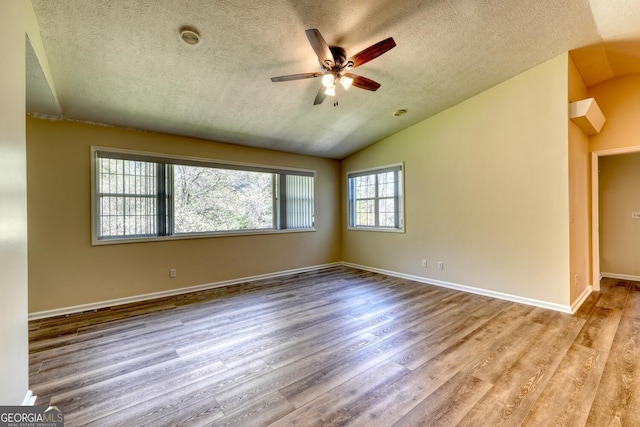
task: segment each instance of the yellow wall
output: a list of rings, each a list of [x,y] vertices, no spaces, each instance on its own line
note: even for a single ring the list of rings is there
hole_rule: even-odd
[[[343,161],[342,180],[343,194],[346,188],[345,173],[405,161],[406,234],[345,230],[347,211],[343,203],[343,259],[348,262],[528,298],[553,304],[569,306],[569,163],[567,126],[568,120],[568,54],[564,54],[351,156]],[[420,267],[421,258],[428,259],[428,269]],[[435,269],[437,261],[444,262],[444,271]]]
[[[640,73],[614,78],[588,88],[588,95],[596,100],[606,119],[605,123],[600,134],[589,137],[590,151],[596,151],[637,146],[640,150]]]
[[[339,165],[336,161],[147,132],[142,132],[63,121],[55,122],[27,117],[29,256],[29,312],[36,312],[97,302],[318,265],[340,261],[339,192]],[[205,158],[316,170],[316,232],[308,232],[212,238],[91,246],[90,221],[90,145],[122,148]],[[169,268],[177,268],[178,278],[169,279]]]
[[[601,272],[605,275],[609,274],[640,277],[640,219],[632,219],[631,212],[640,212],[640,153],[601,157],[599,165],[600,188],[600,250]]]
[[[569,138],[569,205],[570,215],[569,220],[570,226],[570,301],[574,304],[591,284],[590,235],[590,178],[589,137],[576,125],[570,119],[568,124]],[[587,88],[572,59],[569,56],[569,103],[588,98],[587,93]]]
[[[0,405],[18,405],[22,403],[28,389],[27,292],[27,240],[25,126],[25,16],[22,2],[3,2],[0,17],[0,100],[0,185]]]
[[[603,173],[599,173],[599,187],[601,193],[603,184],[608,187],[608,192],[615,191],[612,170],[617,165],[622,163],[617,160],[610,160],[608,156],[611,152],[622,151],[627,152],[640,151],[640,82],[640,74],[632,74],[611,79],[588,88],[588,96],[595,98],[606,119],[605,123],[600,134],[589,137],[589,150],[595,152],[610,152],[599,157],[599,165],[608,162],[606,182],[601,182]],[[599,200],[599,222],[600,226],[599,235],[599,252],[600,272],[617,274],[632,275],[637,268],[630,265],[631,255],[626,252],[633,248],[625,237],[620,234],[620,230],[625,229],[629,232],[631,209],[627,206],[625,215],[616,213],[612,216],[603,217],[604,203],[612,203],[619,205],[624,197],[631,198],[637,196],[631,191],[621,198],[613,199],[607,198]],[[622,221],[617,223],[621,228],[617,228],[615,219],[619,214]],[[623,209],[617,205],[614,210]],[[626,154],[618,154],[614,156],[625,156]],[[608,221],[605,226],[602,221]]]

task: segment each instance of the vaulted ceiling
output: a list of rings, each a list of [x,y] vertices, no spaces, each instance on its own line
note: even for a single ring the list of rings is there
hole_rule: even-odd
[[[252,0],[30,0],[33,7],[27,42],[27,113],[54,118],[63,118],[196,137],[212,140],[339,159],[445,109],[564,52],[570,51],[588,85],[616,76],[640,71],[640,0],[511,0],[349,0],[273,0],[265,3]],[[287,74],[321,71],[320,64],[304,32],[317,27],[329,45],[343,47],[349,56],[387,37],[393,37],[398,46],[353,71],[381,83],[381,88],[374,92],[354,87],[345,92],[338,89],[339,106],[334,107],[332,97],[320,105],[312,105],[321,83],[319,78],[274,83],[269,78]],[[187,45],[178,34],[183,26],[193,27],[201,35],[198,45]],[[398,109],[408,110],[402,117],[392,115]]]

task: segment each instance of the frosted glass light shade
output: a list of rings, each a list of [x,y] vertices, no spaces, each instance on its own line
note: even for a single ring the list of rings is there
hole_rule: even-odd
[[[322,80],[322,84],[326,87],[328,88],[334,85],[335,79],[334,75],[330,73],[323,75]]]
[[[345,90],[347,90],[351,87],[353,82],[353,78],[345,76],[341,76],[339,81],[342,86]]]

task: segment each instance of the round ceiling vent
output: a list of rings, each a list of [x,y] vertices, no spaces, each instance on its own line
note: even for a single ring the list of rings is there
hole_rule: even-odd
[[[186,43],[190,45],[194,45],[198,44],[200,40],[200,36],[198,32],[195,28],[191,27],[182,27],[180,30],[180,38]]]

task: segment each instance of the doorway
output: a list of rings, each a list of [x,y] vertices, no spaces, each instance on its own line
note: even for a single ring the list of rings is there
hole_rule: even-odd
[[[600,234],[599,230],[600,218],[599,191],[599,157],[627,154],[640,152],[640,146],[625,147],[592,152],[591,161],[591,195],[592,205],[591,209],[592,215],[592,287],[594,291],[600,291],[600,286],[601,273],[600,264]]]

